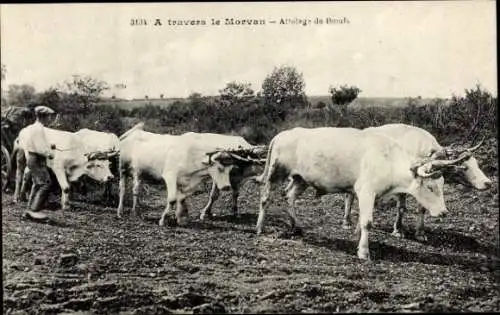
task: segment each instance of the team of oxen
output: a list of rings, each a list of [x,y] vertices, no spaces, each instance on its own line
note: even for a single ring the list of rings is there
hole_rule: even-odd
[[[76,182],[84,174],[99,182],[108,183],[113,177],[109,161],[118,160],[119,190],[118,217],[123,217],[127,178],[132,177],[132,216],[136,214],[142,174],[147,174],[164,181],[167,188],[167,201],[159,222],[163,227],[167,215],[174,207],[177,223],[184,224],[187,216],[186,198],[205,180],[212,179],[212,186],[207,205],[201,210],[200,220],[210,216],[212,205],[222,191],[232,190],[232,209],[234,216],[238,215],[237,201],[240,187],[245,180],[253,180],[261,186],[258,221],[256,226],[257,234],[262,234],[272,184],[288,179],[285,190],[289,205],[286,210],[290,221],[290,232],[297,233],[296,200],[309,187],[314,187],[317,197],[329,193],[345,193],[345,206],[342,228],[351,228],[351,206],[355,196],[359,203],[359,219],[355,230],[359,237],[358,258],[369,259],[368,232],[372,224],[375,199],[396,194],[398,203],[393,235],[403,237],[402,219],[406,209],[406,195],[412,195],[419,203],[416,238],[424,239],[424,215],[427,210],[431,216],[441,216],[448,213],[443,196],[444,177],[466,184],[480,190],[487,189],[493,184],[480,169],[473,153],[482,143],[466,149],[441,146],[429,132],[417,127],[401,124],[392,124],[364,129],[323,127],[319,128],[295,128],[281,132],[274,137],[268,146],[253,146],[240,136],[190,132],[180,135],[158,134],[145,131],[143,123],[139,123],[119,137],[114,134],[84,129],[74,133],[46,128],[49,142],[54,145],[54,158],[48,162],[62,190],[61,206],[64,211],[69,208],[70,182]],[[29,181],[29,170],[25,165],[25,153],[16,140],[12,160],[17,163],[14,201],[25,200]]]

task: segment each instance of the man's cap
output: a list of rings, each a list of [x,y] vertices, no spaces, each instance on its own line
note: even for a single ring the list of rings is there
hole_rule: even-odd
[[[34,110],[36,114],[55,114],[55,111],[52,109],[46,106],[36,106]]]

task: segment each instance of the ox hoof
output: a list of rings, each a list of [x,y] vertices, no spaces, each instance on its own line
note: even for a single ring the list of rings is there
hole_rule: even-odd
[[[163,227],[165,225],[165,221],[162,217],[162,219],[160,219],[159,224],[159,226]]]
[[[427,242],[428,239],[427,238],[425,234],[423,233],[416,233],[415,235],[415,239],[421,242]]]
[[[342,228],[346,230],[348,230],[352,229],[352,223],[350,222],[344,221],[342,224]]]
[[[359,250],[358,251],[358,258],[362,260],[368,261],[372,260],[370,258],[369,251],[366,249],[361,249]]]
[[[394,230],[391,234],[393,236],[399,238],[405,238],[405,236],[403,232],[398,230]]]
[[[297,237],[300,237],[304,235],[302,229],[298,227],[296,227],[294,228],[284,232],[280,233],[279,238],[290,239]]]
[[[211,219],[213,216],[211,212],[202,212],[202,214],[200,216],[200,220],[203,221],[206,219]]]

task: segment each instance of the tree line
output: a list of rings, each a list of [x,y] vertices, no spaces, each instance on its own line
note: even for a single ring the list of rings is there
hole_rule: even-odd
[[[357,86],[344,84],[336,87],[329,86],[330,102],[319,102],[314,108],[305,94],[305,81],[302,74],[294,66],[283,65],[275,67],[264,79],[260,91],[256,92],[250,83],[231,81],[219,90],[217,96],[204,96],[199,93],[193,93],[185,99],[177,100],[167,107],[156,106],[152,104],[131,109],[126,109],[113,105],[100,105],[103,93],[110,88],[107,83],[91,77],[76,75],[60,84],[45,91],[37,92],[30,85],[10,85],[6,91],[2,91],[2,105],[27,106],[34,103],[47,105],[62,113],[62,128],[72,131],[85,127],[97,130],[105,130],[119,134],[131,125],[127,121],[131,119],[146,119],[152,131],[178,133],[189,131],[202,132],[235,133],[247,137],[250,141],[264,143],[281,130],[295,126],[311,127],[324,126],[351,127],[361,128],[399,122],[419,126],[428,130],[446,141],[452,141],[454,136],[472,140],[479,136],[496,136],[497,99],[479,85],[472,89],[467,89],[464,96],[452,96],[450,103],[440,99],[435,99],[422,106],[418,106],[415,98],[408,98],[408,105],[402,108],[382,108],[378,107],[354,108],[348,106],[363,92]],[[2,64],[2,82],[7,74],[7,68]]]

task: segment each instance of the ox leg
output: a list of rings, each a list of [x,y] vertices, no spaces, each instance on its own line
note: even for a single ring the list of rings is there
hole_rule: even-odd
[[[134,170],[133,175],[133,186],[132,190],[133,194],[133,201],[131,213],[131,214],[134,218],[137,214],[136,210],[138,202],[138,198],[140,189],[140,174],[138,170]]]
[[[14,194],[13,199],[14,202],[17,203],[22,201],[25,200],[27,187],[26,186],[25,188],[27,179],[26,172],[29,172],[27,167],[21,167],[18,161],[18,167],[16,170],[16,177]]]
[[[359,218],[357,230],[359,235],[358,258],[365,260],[370,260],[369,245],[369,230],[371,229],[373,220],[373,214],[375,198],[375,193],[368,191],[357,191],[358,200],[359,204]]]
[[[177,224],[181,226],[181,225],[185,225],[187,221],[187,216],[188,210],[185,198],[185,196],[178,196],[177,199],[177,206],[175,216],[176,216]]]
[[[345,229],[352,229],[351,212],[352,204],[354,200],[354,194],[350,193],[346,193],[345,196],[345,204],[344,215],[342,223],[342,228]]]
[[[265,216],[265,211],[269,204],[269,198],[270,194],[271,184],[269,180],[265,180],[264,184],[261,188],[260,198],[259,211],[258,222],[257,220],[256,231],[257,235],[258,235],[262,234]]]
[[[416,227],[415,238],[420,241],[424,242],[427,241],[427,237],[425,236],[424,221],[426,209],[424,207],[420,206],[419,206],[418,210]]]
[[[176,176],[164,176],[164,180],[167,188],[167,204],[165,209],[161,216],[159,223],[160,226],[164,226],[166,217],[177,200],[177,180]],[[183,209],[179,210],[179,209],[181,205],[177,204],[177,211],[183,211],[181,210]]]
[[[394,236],[400,238],[404,238],[404,233],[402,224],[402,220],[405,213],[407,209],[406,206],[406,195],[404,194],[398,194],[397,215],[396,219],[394,223],[394,228],[392,234]]]
[[[296,199],[305,191],[307,187],[307,183],[299,176],[295,176],[292,180],[292,184],[287,186],[287,188],[290,187],[286,193],[288,198],[289,208],[288,206],[287,211],[290,223],[290,231],[289,231],[292,235],[301,232],[301,229],[296,226],[297,222],[296,213]]]
[[[160,226],[164,226],[165,222],[165,220],[167,216],[175,206],[176,205],[176,201],[175,200],[173,201],[167,201],[167,205],[165,208],[164,212],[163,212],[160,220],[159,223]],[[179,207],[178,205],[177,208]]]
[[[121,162],[120,165],[120,169],[119,190],[119,203],[117,209],[117,218],[121,218],[123,213],[124,201],[125,194],[128,174],[127,174],[126,170],[122,164]]]
[[[32,183],[28,199],[28,202],[27,207],[30,208],[34,198],[36,192],[36,188],[37,188],[35,184],[33,183]]]
[[[24,179],[23,174],[26,169],[26,159],[24,153],[24,151],[20,150],[18,150],[15,157],[17,166],[16,173],[16,177],[14,194],[13,201],[16,203],[22,201],[24,196],[20,194],[22,194],[21,190],[21,186]]]
[[[103,193],[102,198],[106,203],[107,204],[109,204],[111,197],[111,182],[106,182],[104,185],[104,189]]]
[[[256,227],[256,231],[257,235],[262,234],[263,230],[266,209],[269,205],[269,201],[271,186],[271,180],[276,170],[277,165],[276,164],[276,160],[271,160],[266,163],[266,169],[268,166],[268,171],[262,174],[262,179],[258,181],[261,183],[261,187],[259,209],[259,214]],[[291,184],[287,185],[290,186]]]
[[[212,185],[208,203],[207,204],[201,211],[200,220],[204,221],[203,220],[206,218],[207,214],[210,218],[212,216],[211,209],[214,202],[219,198],[220,194],[219,190],[216,185],[215,182],[212,182]]]
[[[242,180],[241,176],[236,176],[236,175],[230,178],[230,179],[232,191],[232,213],[234,217],[239,218],[240,216],[239,212],[238,211],[238,203],[239,191],[241,184]]]
[[[64,215],[64,211],[69,209],[69,199],[70,187],[65,173],[64,170],[54,170],[54,173],[61,188],[61,203],[62,215]]]
[[[19,193],[19,201],[25,201],[27,196],[29,187],[33,185],[33,183],[30,169],[26,167],[24,171],[24,175],[22,175],[21,184],[22,182],[21,187]]]

